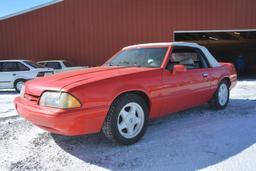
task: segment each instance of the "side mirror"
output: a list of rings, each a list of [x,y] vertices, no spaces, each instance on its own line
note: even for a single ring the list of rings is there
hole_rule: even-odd
[[[173,74],[174,75],[178,73],[187,71],[187,69],[185,65],[174,65],[172,72]]]

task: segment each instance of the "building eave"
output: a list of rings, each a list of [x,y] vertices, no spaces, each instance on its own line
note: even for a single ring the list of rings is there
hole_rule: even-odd
[[[24,10],[8,15],[1,17],[0,16],[0,21],[4,20],[20,15],[31,12],[32,11],[40,9],[54,4],[59,3],[65,0],[56,0],[54,1],[50,1],[52,2],[45,3],[41,5],[36,6],[28,9]]]

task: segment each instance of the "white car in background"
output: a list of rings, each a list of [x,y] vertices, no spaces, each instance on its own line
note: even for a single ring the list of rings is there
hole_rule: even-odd
[[[36,62],[39,64],[45,66],[45,67],[54,69],[54,72],[57,73],[67,71],[73,70],[77,70],[87,68],[87,67],[76,66],[74,65],[70,62],[66,60],[50,60],[46,61],[42,61]]]
[[[17,92],[20,92],[25,82],[29,80],[35,79],[36,77],[40,77],[54,74],[53,69],[47,68],[34,62],[27,60],[0,60],[0,89],[16,89]]]

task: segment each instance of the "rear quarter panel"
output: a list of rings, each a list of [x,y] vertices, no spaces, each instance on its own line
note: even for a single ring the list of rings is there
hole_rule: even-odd
[[[231,83],[230,88],[234,88],[237,82],[237,73],[235,68],[233,64],[231,63],[220,63],[223,69],[224,74],[225,72],[225,77],[228,77],[229,78]]]
[[[36,77],[38,73],[38,71],[34,69],[29,70],[31,71],[23,71],[18,73],[17,76],[16,81],[18,78],[21,79],[30,80],[36,78]]]
[[[221,65],[217,67],[213,67],[209,69],[209,73],[210,77],[208,79],[209,83],[210,81],[211,88],[208,90],[210,91],[209,93],[210,95],[208,101],[210,100],[213,95],[216,91],[219,85],[222,80],[228,78],[230,80],[231,86],[230,84],[230,89],[234,87],[236,85],[237,77],[236,72],[233,68],[233,65],[228,63],[226,64],[221,63]]]

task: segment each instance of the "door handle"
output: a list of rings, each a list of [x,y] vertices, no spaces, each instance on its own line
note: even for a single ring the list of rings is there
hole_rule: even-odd
[[[13,74],[11,75],[16,76],[18,74]]]
[[[208,73],[203,73],[202,76],[204,77],[208,77]]]

